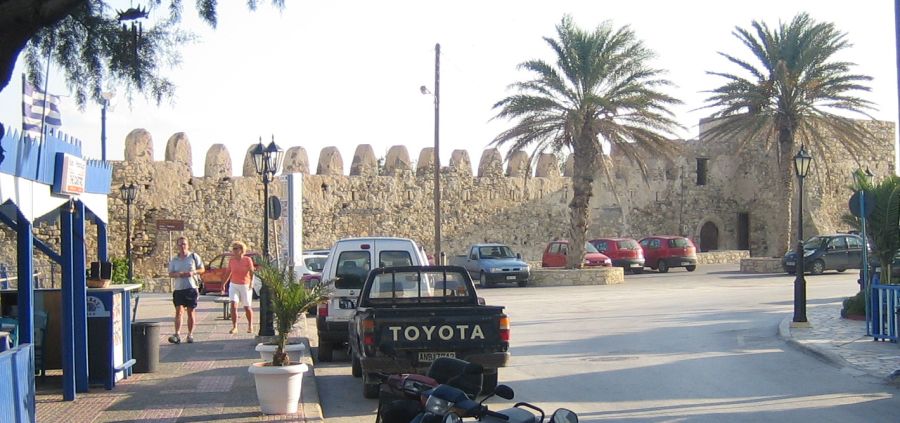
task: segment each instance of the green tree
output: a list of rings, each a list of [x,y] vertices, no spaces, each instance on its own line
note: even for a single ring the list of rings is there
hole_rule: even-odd
[[[818,23],[804,13],[796,16],[788,23],[781,23],[773,30],[764,23],[753,21],[749,30],[737,26],[733,33],[749,51],[752,62],[727,53],[718,53],[741,70],[742,74],[707,72],[727,80],[724,84],[711,91],[704,107],[718,109],[711,116],[713,121],[704,135],[712,139],[737,138],[741,149],[752,143],[763,143],[766,151],[776,151],[781,191],[784,197],[781,226],[775,228],[776,240],[768,253],[781,255],[789,248],[793,222],[792,215],[793,156],[798,142],[805,145],[818,162],[826,163],[826,151],[832,153],[834,140],[855,159],[868,149],[866,140],[872,137],[861,122],[834,113],[851,112],[869,117],[866,111],[873,109],[872,103],[856,95],[871,90],[865,85],[872,77],[851,73],[854,63],[836,60],[835,55],[851,46],[846,36],[831,23]]]
[[[866,232],[881,266],[881,284],[891,284],[892,264],[894,256],[900,248],[900,176],[890,175],[876,183],[864,177],[864,172],[858,171],[854,173],[855,188],[859,190],[865,190],[866,195],[871,195],[874,199],[874,207],[867,219]]]
[[[183,0],[149,0],[147,8],[134,7],[124,10],[115,10],[104,0],[0,0],[0,91],[6,89],[10,82],[15,64],[24,49],[27,72],[31,81],[37,85],[46,77],[43,73],[49,56],[57,69],[63,69],[68,87],[79,106],[84,106],[89,98],[101,103],[101,93],[110,86],[122,86],[130,99],[134,93],[141,93],[159,103],[165,98],[172,98],[175,88],[171,81],[163,75],[161,65],[174,65],[180,62],[179,46],[194,39],[192,34],[181,29]],[[196,0],[196,10],[201,19],[215,29],[217,22],[217,0]],[[155,18],[152,22],[135,19],[153,12]],[[255,10],[260,0],[247,0],[249,10]],[[279,8],[284,7],[284,0],[271,0],[272,4]]]
[[[494,105],[498,118],[517,120],[514,126],[498,135],[491,143],[497,146],[511,143],[510,153],[533,146],[535,158],[542,151],[556,154],[567,149],[573,151],[573,197],[570,203],[570,253],[567,259],[567,268],[580,267],[590,214],[589,206],[595,174],[599,168],[610,178],[609,163],[604,157],[605,144],[612,145],[639,166],[646,179],[645,158],[654,153],[662,157],[674,157],[678,145],[664,136],[679,127],[668,107],[681,102],[659,90],[672,84],[662,77],[663,71],[648,66],[654,55],[627,25],[616,29],[608,21],[589,32],[576,27],[568,15],[556,26],[557,38],[544,38],[555,54],[555,64],[540,60],[529,60],[518,66],[534,75],[533,79],[512,84],[517,93],[507,97]]]

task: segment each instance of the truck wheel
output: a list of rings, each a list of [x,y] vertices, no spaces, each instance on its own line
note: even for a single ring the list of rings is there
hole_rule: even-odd
[[[361,365],[360,361],[356,355],[351,352],[352,356],[351,363],[351,370],[352,376],[357,378],[362,377],[362,372]]]
[[[489,288],[493,287],[493,283],[489,282],[484,272],[481,272],[479,278],[479,283],[481,287],[485,288]]]
[[[369,383],[370,378],[367,374],[363,379],[363,394],[364,398],[371,399],[375,399],[379,397],[379,393],[380,383]]]
[[[498,383],[498,370],[487,370],[483,373],[482,378],[482,386],[481,395],[487,395],[492,394]]]
[[[696,265],[690,265],[685,267],[688,272],[692,272],[696,270]]]
[[[664,260],[660,260],[657,264],[658,272],[661,273],[667,273],[669,269],[669,267],[666,261]]]
[[[333,359],[333,345],[329,342],[320,342],[318,350],[317,358],[318,356],[318,361],[323,362],[331,362]]]

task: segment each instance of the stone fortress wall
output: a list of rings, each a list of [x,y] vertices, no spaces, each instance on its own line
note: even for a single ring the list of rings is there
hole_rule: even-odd
[[[684,234],[700,244],[702,234],[707,249],[739,250],[739,213],[747,220],[749,250],[753,256],[771,256],[774,237],[772,222],[782,218],[775,152],[753,147],[738,151],[734,142],[701,139],[680,141],[681,154],[668,160],[649,157],[647,180],[628,158],[614,150],[608,158],[612,173],[596,175],[589,237],[612,236],[640,237],[652,234]],[[167,140],[163,162],[154,160],[154,143],[148,131],[137,128],[126,137],[124,161],[113,162],[113,183],[109,197],[109,256],[125,257],[126,207],[117,187],[133,182],[141,187],[132,210],[132,223],[135,275],[146,278],[164,275],[173,240],[182,234],[190,238],[194,248],[206,261],[225,250],[233,239],[245,240],[252,250],[261,250],[263,185],[253,166],[249,145],[236,176],[227,147],[217,143],[207,151],[202,177],[193,176],[190,142],[184,133],[176,133]],[[286,149],[283,173],[303,173],[303,246],[308,249],[329,247],[335,240],[350,236],[398,236],[414,238],[430,252],[433,248],[433,149],[424,148],[413,163],[405,146],[392,146],[381,161],[368,144],[358,145],[346,176],[343,159],[336,147],[323,147],[315,173],[311,173],[305,147],[295,146]],[[539,155],[532,173],[527,152],[516,152],[506,161],[496,149],[485,149],[475,170],[466,150],[456,150],[441,171],[442,211],[442,246],[447,255],[462,254],[471,242],[505,242],[531,262],[539,259],[548,240],[568,237],[568,204],[571,199],[572,157],[562,164],[551,154]],[[828,164],[816,163],[804,187],[805,235],[848,230],[840,222],[850,194],[851,171],[862,166],[881,176],[895,173],[893,122],[871,122],[872,154],[854,163],[838,146],[827,151]],[[36,236],[59,249],[56,223],[36,224]],[[170,233],[156,228],[157,219],[179,219],[185,222],[184,233]],[[36,254],[38,271],[52,279],[55,271],[41,254]],[[88,261],[95,261],[96,230],[88,227]],[[707,184],[697,185],[698,159],[707,159]],[[14,249],[0,252],[0,261],[14,268]],[[284,183],[279,180],[270,185],[270,195],[282,196]],[[3,228],[0,239],[9,246],[16,235]]]

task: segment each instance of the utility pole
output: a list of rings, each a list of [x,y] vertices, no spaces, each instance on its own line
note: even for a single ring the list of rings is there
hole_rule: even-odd
[[[440,87],[439,83],[440,75],[440,68],[439,64],[440,52],[440,44],[436,42],[435,49],[435,72],[434,95],[434,195],[434,234],[435,242],[434,253],[435,262],[442,265],[441,258],[441,207],[440,202],[441,198],[439,142],[439,111]]]

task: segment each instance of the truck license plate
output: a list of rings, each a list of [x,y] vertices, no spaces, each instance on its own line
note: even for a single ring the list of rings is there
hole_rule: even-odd
[[[342,309],[355,309],[356,307],[354,299],[348,298],[341,298],[339,301],[339,308]]]
[[[506,276],[506,279],[509,280],[515,280],[516,278],[516,276],[512,275],[508,276]]]
[[[632,263],[630,266],[634,268],[640,267],[644,267],[641,264],[637,263]]]
[[[455,352],[418,352],[418,360],[421,362],[433,362],[436,358],[446,357],[455,358]]]
[[[796,264],[794,261],[787,261],[785,264],[789,266],[792,266]]]

